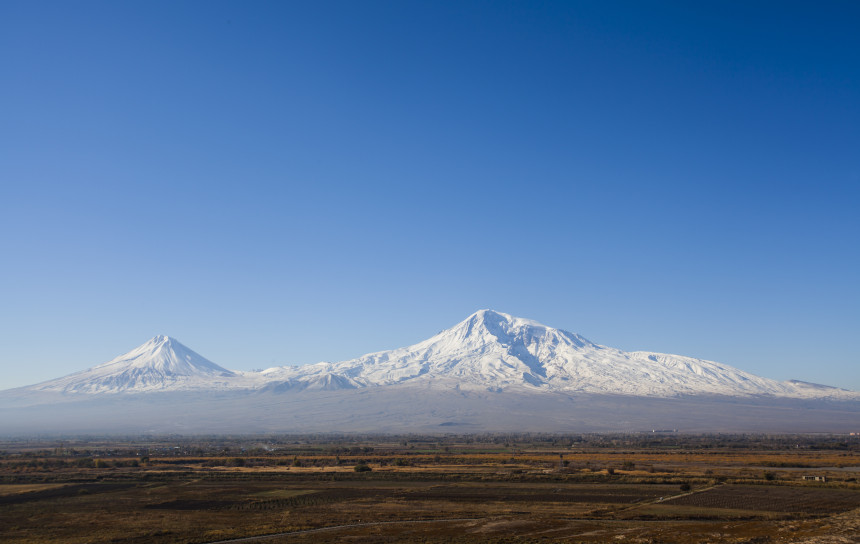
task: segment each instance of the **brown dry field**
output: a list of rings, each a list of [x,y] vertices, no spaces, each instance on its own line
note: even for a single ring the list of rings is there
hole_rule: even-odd
[[[128,455],[132,446],[110,450],[103,444],[85,450],[43,446],[7,447],[0,459],[0,541],[7,543],[193,543],[222,542],[243,538],[242,542],[439,542],[629,542],[633,543],[768,542],[860,542],[860,449],[853,447],[831,450],[813,449],[711,448],[707,449],[611,447],[592,448],[523,443],[503,445],[442,442],[416,447],[393,441],[338,448],[338,444],[303,445],[250,452],[195,453],[191,448],[153,448],[149,454]],[[802,480],[809,475],[827,477],[826,483]],[[363,463],[373,470],[357,473],[354,467]]]

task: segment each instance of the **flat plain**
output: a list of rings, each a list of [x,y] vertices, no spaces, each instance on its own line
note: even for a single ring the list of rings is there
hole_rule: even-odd
[[[314,436],[89,438],[10,440],[0,443],[0,540],[10,543],[82,543],[344,542],[860,542],[860,440],[853,436],[682,435],[641,432],[628,435],[572,435]]]

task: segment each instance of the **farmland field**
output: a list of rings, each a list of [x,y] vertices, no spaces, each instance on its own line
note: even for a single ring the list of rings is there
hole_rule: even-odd
[[[795,512],[813,514],[832,514],[860,507],[860,494],[850,490],[766,486],[728,485],[670,500],[665,504],[684,505],[712,508],[725,508],[743,510],[771,512]]]
[[[853,543],[860,532],[860,444],[828,437],[676,437],[661,439],[625,436],[411,437],[333,437],[185,438],[3,443],[0,461],[0,541],[12,543],[60,542],[67,543],[106,542],[204,543],[259,536],[245,542],[607,542],[813,542],[825,537]],[[805,481],[812,474],[827,481]]]

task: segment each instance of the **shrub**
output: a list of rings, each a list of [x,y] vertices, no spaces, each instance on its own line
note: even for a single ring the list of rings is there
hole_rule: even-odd
[[[372,471],[371,467],[364,463],[360,463],[354,466],[354,471],[357,472],[367,472]]]

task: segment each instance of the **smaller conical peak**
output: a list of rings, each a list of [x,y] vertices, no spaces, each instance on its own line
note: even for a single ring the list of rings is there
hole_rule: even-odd
[[[184,346],[174,339],[166,335],[157,335],[137,348],[142,351],[153,353],[161,352],[162,350],[173,351]]]
[[[230,374],[231,372],[215,364],[191,350],[175,339],[165,335],[158,335],[136,348],[125,354],[97,367],[106,367],[123,368],[127,367],[142,368],[152,368],[178,375],[189,375],[199,373],[223,373]]]
[[[144,391],[189,387],[212,378],[222,378],[234,376],[233,372],[217,365],[168,336],[158,335],[132,350],[109,361],[74,374],[34,386],[38,389],[72,392],[107,393]]]

